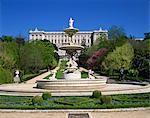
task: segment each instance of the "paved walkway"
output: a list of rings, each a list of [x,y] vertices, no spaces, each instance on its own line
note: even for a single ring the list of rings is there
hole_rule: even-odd
[[[50,90],[41,89],[37,89],[36,87],[36,83],[23,83],[19,84],[10,84],[0,85],[0,95],[19,95],[24,96],[29,95],[27,96],[41,95],[44,91],[48,91]],[[101,87],[102,94],[105,95],[120,94],[124,94],[139,93],[143,93],[150,92],[150,85],[144,86],[137,85],[121,84],[106,84],[106,87],[102,88]],[[67,90],[67,92],[67,93],[66,93],[66,91],[60,91],[62,90],[56,91],[57,90],[53,91],[49,91],[53,94],[52,95],[56,96],[63,95],[61,96],[70,95],[68,94],[78,95],[82,96],[85,95],[89,95],[93,94],[91,92],[83,93],[81,92],[83,91],[78,91],[76,92]],[[68,92],[69,94],[68,93],[67,95]]]
[[[19,117],[24,118],[42,118],[40,117],[45,118],[68,118],[68,113],[78,113],[76,114],[83,113],[88,113],[90,117],[91,118],[149,118],[150,112],[150,110],[149,109],[145,110],[140,110],[140,109],[135,111],[133,110],[126,110],[128,111],[124,110],[120,111],[115,110],[113,111],[114,110],[108,111],[110,110],[102,111],[98,111],[100,110],[94,111],[74,110],[74,111],[72,110],[71,112],[67,111],[60,110],[58,111],[54,110],[56,111],[49,111],[45,112],[44,109],[42,112],[42,110],[38,112],[34,112],[18,111],[20,112],[12,111],[0,111],[0,118],[21,118]]]

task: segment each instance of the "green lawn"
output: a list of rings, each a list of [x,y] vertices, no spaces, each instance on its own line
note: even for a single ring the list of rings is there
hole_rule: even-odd
[[[86,79],[84,78],[89,78],[88,72],[86,72],[82,71],[81,74],[81,78]]]
[[[67,61],[63,60],[62,59],[60,66],[60,67],[57,72],[56,75],[57,80],[58,79],[62,79],[63,77],[63,71],[64,71],[66,67]]]
[[[120,95],[112,95],[112,103],[110,104],[101,104],[99,99],[88,97],[74,97],[76,96],[70,97],[52,97],[47,100],[43,100],[40,105],[33,104],[31,99],[33,98],[31,97],[11,96],[0,96],[0,108],[5,108],[5,109],[9,108],[16,109],[81,109],[106,108],[121,108],[138,107],[150,107],[150,93],[144,93],[142,94],[138,94]]]

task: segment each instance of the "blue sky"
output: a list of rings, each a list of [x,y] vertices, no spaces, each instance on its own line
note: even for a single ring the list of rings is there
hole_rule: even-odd
[[[150,1],[148,0],[0,0],[0,36],[7,35],[16,36],[20,34],[27,38],[28,36],[28,31],[37,27],[42,30],[51,31],[61,31],[67,27],[68,27],[68,21],[71,16],[75,19],[74,26],[78,28],[80,31],[84,30],[95,30],[101,27],[104,29],[109,29],[113,25],[122,26],[127,34],[128,35],[132,35],[136,37],[143,37],[145,32],[150,31],[150,11]]]

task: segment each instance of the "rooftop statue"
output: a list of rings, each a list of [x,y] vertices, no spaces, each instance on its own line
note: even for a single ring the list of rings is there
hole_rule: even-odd
[[[69,24],[69,28],[73,28],[73,24],[74,20],[71,18],[70,17]]]

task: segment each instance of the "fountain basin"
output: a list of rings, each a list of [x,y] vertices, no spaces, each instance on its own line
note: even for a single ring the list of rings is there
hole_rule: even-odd
[[[77,30],[79,29],[72,27],[68,27],[70,28],[67,28],[63,31],[67,34],[68,34],[69,37],[71,37],[80,30]]]
[[[105,76],[104,78],[96,79],[77,79],[79,80],[75,79],[77,80],[72,79],[74,80],[70,79],[66,80],[67,79],[57,80],[52,81],[50,80],[38,80],[37,83],[37,87],[42,89],[55,90],[66,90],[71,91],[69,90],[78,91],[78,90],[85,91],[90,91],[99,90],[104,87],[105,87],[107,80],[107,79]]]

